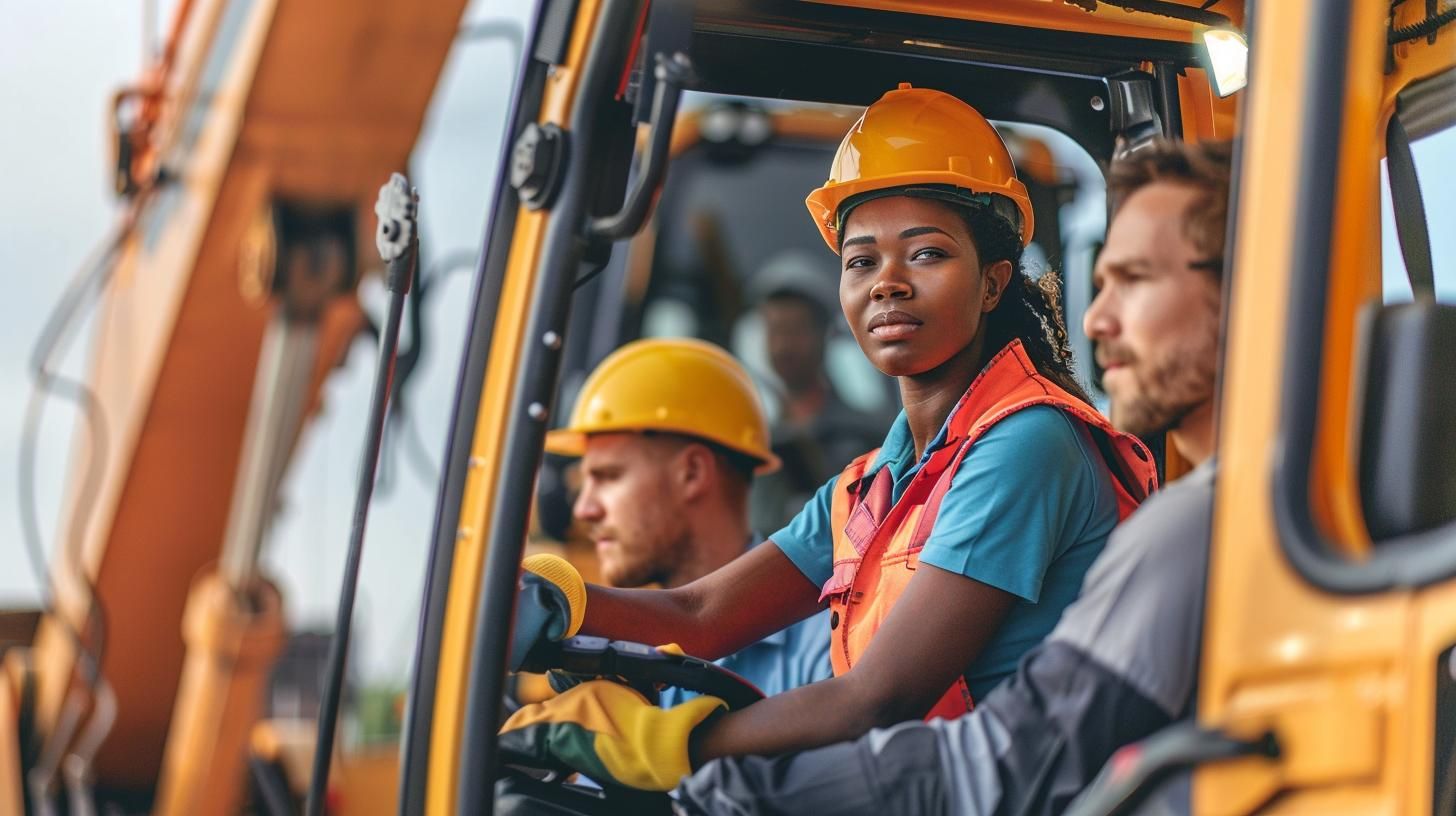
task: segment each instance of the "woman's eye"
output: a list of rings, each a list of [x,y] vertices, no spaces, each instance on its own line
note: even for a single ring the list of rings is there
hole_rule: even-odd
[[[912,260],[922,260],[940,258],[945,256],[944,252],[936,248],[927,248],[916,251],[912,256]]]
[[[863,256],[859,256],[847,260],[844,264],[845,270],[863,268],[872,264],[871,258]]]

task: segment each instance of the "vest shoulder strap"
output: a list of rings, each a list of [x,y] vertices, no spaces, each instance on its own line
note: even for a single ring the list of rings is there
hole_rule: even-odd
[[[856,503],[856,499],[860,492],[860,484],[866,471],[879,453],[879,448],[875,448],[855,458],[845,467],[836,480],[832,495],[830,512],[831,530],[836,540],[840,536]]]

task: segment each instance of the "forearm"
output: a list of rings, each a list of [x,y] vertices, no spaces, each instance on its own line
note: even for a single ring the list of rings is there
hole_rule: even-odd
[[[713,626],[706,620],[702,600],[685,590],[619,589],[589,585],[587,607],[581,633],[656,645],[676,643],[688,654],[710,660],[718,659],[753,641],[737,637],[724,626]]]
[[[695,767],[719,757],[755,754],[773,754],[810,749],[856,738],[872,729],[919,717],[933,704],[933,700],[922,703],[888,693],[879,695],[860,678],[850,674],[790,690],[714,720],[695,731],[690,749]]]
[[[775,547],[767,544],[754,549],[725,566],[689,584],[669,590],[623,589],[589,586],[582,633],[656,645],[675,643],[692,656],[713,660],[730,654],[819,610],[818,589]]]
[[[925,716],[975,658],[1005,615],[1012,597],[999,590],[928,565],[920,570],[852,670],[832,679],[795,689],[721,718],[695,732],[694,759],[700,763],[719,757],[803,750],[857,738],[870,730]]]

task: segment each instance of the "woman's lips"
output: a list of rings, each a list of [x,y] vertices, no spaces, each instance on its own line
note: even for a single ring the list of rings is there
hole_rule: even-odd
[[[905,339],[920,329],[922,325],[915,323],[895,323],[881,325],[870,329],[870,333],[881,340],[894,340]]]
[[[888,310],[874,315],[869,322],[868,327],[869,332],[876,337],[883,340],[896,340],[908,337],[920,329],[924,322],[905,312],[894,310]]]

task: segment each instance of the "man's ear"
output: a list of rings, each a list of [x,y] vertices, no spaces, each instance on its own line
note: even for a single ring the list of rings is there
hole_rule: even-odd
[[[988,265],[983,268],[985,279],[982,308],[982,313],[989,313],[995,309],[1004,295],[1014,270],[1012,264],[1009,260],[1004,259]]]
[[[712,490],[718,477],[717,468],[717,458],[707,446],[697,443],[691,443],[686,445],[679,451],[675,471],[677,485],[684,500],[695,501]]]

